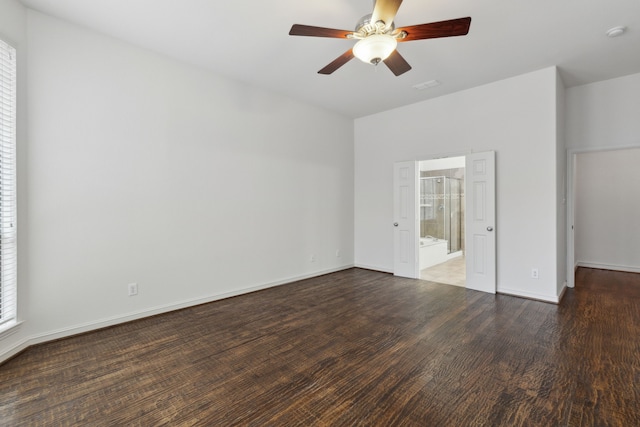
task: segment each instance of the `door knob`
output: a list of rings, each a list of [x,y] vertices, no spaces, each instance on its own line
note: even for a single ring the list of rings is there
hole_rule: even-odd
[[[493,231],[493,227],[489,226],[487,227],[487,231],[489,231],[489,232]]]
[[[399,224],[396,222],[395,221],[393,225],[395,226],[393,227],[398,227]]]

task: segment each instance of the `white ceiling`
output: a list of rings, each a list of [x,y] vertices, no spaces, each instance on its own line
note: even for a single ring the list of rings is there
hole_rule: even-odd
[[[563,80],[568,87],[640,72],[640,0],[404,0],[395,21],[397,27],[471,16],[471,27],[468,36],[407,42],[399,44],[398,50],[414,69],[397,78],[384,65],[374,67],[354,59],[331,75],[320,75],[316,72],[355,44],[349,40],[289,36],[288,31],[293,23],[352,30],[359,19],[372,10],[373,0],[325,0],[319,1],[275,0],[21,0],[26,6],[198,66],[205,67],[221,75],[296,98],[351,117],[359,117],[555,65],[560,68]],[[627,26],[627,31],[622,37],[608,38],[605,31],[616,26]],[[441,82],[440,86],[420,91],[411,88],[416,84],[435,79]]]

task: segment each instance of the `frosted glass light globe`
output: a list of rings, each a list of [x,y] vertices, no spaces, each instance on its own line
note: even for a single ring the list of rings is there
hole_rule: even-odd
[[[376,65],[380,62],[385,60],[397,47],[397,40],[392,36],[384,34],[373,34],[357,42],[353,49],[354,56],[366,63],[370,63]]]

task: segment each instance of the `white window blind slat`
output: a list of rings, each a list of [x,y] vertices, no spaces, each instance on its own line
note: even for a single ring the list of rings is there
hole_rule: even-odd
[[[11,46],[0,39],[0,325],[16,320],[17,292],[17,283],[16,279],[17,271],[16,208],[16,199],[15,195],[16,183],[15,165],[16,159],[16,50]]]

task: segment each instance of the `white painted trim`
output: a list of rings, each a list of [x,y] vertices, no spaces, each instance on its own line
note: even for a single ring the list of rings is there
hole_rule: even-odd
[[[394,273],[393,268],[390,269],[377,266],[375,266],[364,264],[355,264],[354,267],[356,268],[360,268],[368,270],[377,271],[385,273],[393,274]]]
[[[589,268],[609,270],[627,272],[636,273],[640,273],[640,267],[625,266],[608,264],[578,261],[576,265],[578,267],[584,267]]]
[[[559,295],[558,296],[558,304],[561,302],[568,288],[567,283],[567,281],[565,281],[562,286],[562,290],[561,290]]]
[[[620,146],[611,146],[588,148],[575,148],[567,150],[567,243],[567,271],[570,272],[572,267],[576,270],[579,264],[575,259],[575,234],[573,228],[573,221],[575,214],[574,174],[575,174],[574,165],[578,154],[591,152],[612,151],[631,149],[636,149],[640,148],[640,141],[636,144]],[[571,288],[575,287],[575,274],[568,274],[567,280],[567,286]]]
[[[0,353],[0,365],[30,347],[34,343],[30,343],[29,339],[25,338],[25,339],[21,341],[12,347],[8,348],[2,353]]]
[[[474,153],[473,149],[469,148],[469,149],[452,152],[432,153],[421,156],[417,156],[419,163],[425,161],[436,160],[457,157],[465,157],[470,154]],[[414,158],[409,160],[415,160]]]
[[[0,326],[0,341],[15,333],[19,330],[21,325],[24,322],[20,321],[15,321],[11,322],[8,322],[7,324]]]
[[[248,287],[233,291],[213,295],[205,297],[186,300],[177,303],[169,304],[135,312],[126,315],[116,316],[82,324],[60,329],[53,331],[28,337],[21,341],[16,345],[3,351],[0,355],[0,364],[31,346],[42,343],[112,326],[123,323],[198,305],[253,292],[290,283],[344,270],[349,269],[354,267],[354,265],[345,265],[340,267],[319,271],[309,274],[291,277],[273,282],[265,283],[260,285]]]
[[[568,150],[567,157],[567,175],[566,180],[567,184],[566,215],[566,232],[567,248],[566,246],[567,256],[567,283],[568,287],[573,288],[575,287],[575,269],[578,267],[575,264],[575,244],[574,221],[575,214],[574,213],[574,173],[575,175],[574,166],[577,153],[572,150]]]
[[[560,298],[557,296],[540,294],[518,290],[506,288],[499,288],[497,292],[499,294],[501,294],[530,299],[557,304],[559,303]]]

